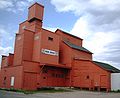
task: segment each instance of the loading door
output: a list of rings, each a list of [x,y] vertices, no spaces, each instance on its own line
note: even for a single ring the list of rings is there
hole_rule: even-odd
[[[101,75],[100,78],[100,87],[102,88],[106,88],[107,86],[107,76],[105,75]]]

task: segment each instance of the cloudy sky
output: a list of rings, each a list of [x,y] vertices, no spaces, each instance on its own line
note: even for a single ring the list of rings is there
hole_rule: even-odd
[[[27,17],[27,8],[32,4],[37,1],[45,6],[44,17],[43,26],[46,28],[54,31],[57,28],[59,28],[80,37],[84,39],[83,46],[90,50],[90,51],[94,53],[93,58],[95,60],[106,62],[120,69],[120,0],[0,0],[0,20],[1,18],[0,25],[0,55],[4,54],[8,54],[8,52],[13,52],[14,44],[15,34],[18,30],[18,26],[20,22],[24,21]]]

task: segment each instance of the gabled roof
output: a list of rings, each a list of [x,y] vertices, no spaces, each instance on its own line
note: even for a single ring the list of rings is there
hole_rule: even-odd
[[[80,46],[78,46],[68,41],[64,40],[63,42],[70,47],[74,49],[75,49],[89,53],[93,54],[91,53],[93,52],[91,52],[85,48]]]
[[[120,73],[120,70],[106,63],[99,62],[97,61],[93,61],[93,63],[94,63],[100,67],[104,69],[113,73]]]
[[[61,31],[63,33],[73,37],[78,39],[83,40],[83,39],[77,36],[71,34],[59,29],[58,29],[54,32]]]

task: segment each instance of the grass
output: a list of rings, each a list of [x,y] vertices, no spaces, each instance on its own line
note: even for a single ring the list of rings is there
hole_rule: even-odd
[[[113,90],[109,92],[116,93],[120,93],[120,89],[118,90]]]
[[[27,94],[41,93],[50,93],[63,92],[71,92],[71,90],[67,89],[63,89],[61,88],[57,89],[51,88],[47,88],[36,90],[23,90],[11,88],[9,89],[4,88],[0,88],[0,90],[9,91],[13,92],[17,92]]]

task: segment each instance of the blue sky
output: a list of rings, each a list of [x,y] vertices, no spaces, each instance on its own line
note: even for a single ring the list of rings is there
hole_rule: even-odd
[[[119,5],[120,7],[120,0],[68,0],[0,0],[0,20],[1,18],[0,25],[0,55],[5,54],[3,55],[8,55],[9,52],[13,52],[14,50],[14,45],[15,33],[17,33],[19,24],[20,23],[27,19],[28,11],[28,6],[29,6],[35,2],[38,2],[45,6],[44,14],[43,27],[49,29],[53,31],[57,28],[59,28],[84,39],[83,46],[85,47],[94,53],[93,58],[95,60],[106,62],[120,69],[120,39],[120,10]]]
[[[20,23],[27,19],[28,11],[28,6],[29,6],[35,2],[35,0],[33,2],[33,0],[28,1],[26,0],[18,0],[16,1],[24,2],[26,1],[28,5],[25,6],[23,5],[24,8],[15,8],[17,9],[13,8],[16,6],[12,7],[10,7],[11,9],[10,11],[6,9],[10,8],[8,7],[4,7],[0,9],[0,17],[1,21],[0,24],[0,28],[3,33],[3,29],[5,33],[6,31],[6,36],[2,34],[1,33],[2,39],[1,38],[2,42],[1,41],[0,45],[5,48],[6,47],[11,46],[9,47],[13,46],[14,39],[15,35],[16,32],[17,34],[19,23]],[[67,30],[65,31],[70,31],[70,30],[75,22],[76,22],[77,17],[73,16],[75,15],[71,13],[66,12],[68,13],[60,13],[56,12],[55,8],[51,3],[50,1],[44,0],[36,0],[38,2],[44,5],[45,9],[44,14],[43,26],[47,28],[59,28]],[[13,2],[15,0],[11,0],[12,3]],[[5,2],[9,1],[10,0],[5,0],[7,1]],[[4,0],[2,0],[4,1],[6,1]],[[70,19],[70,23],[69,21]]]

